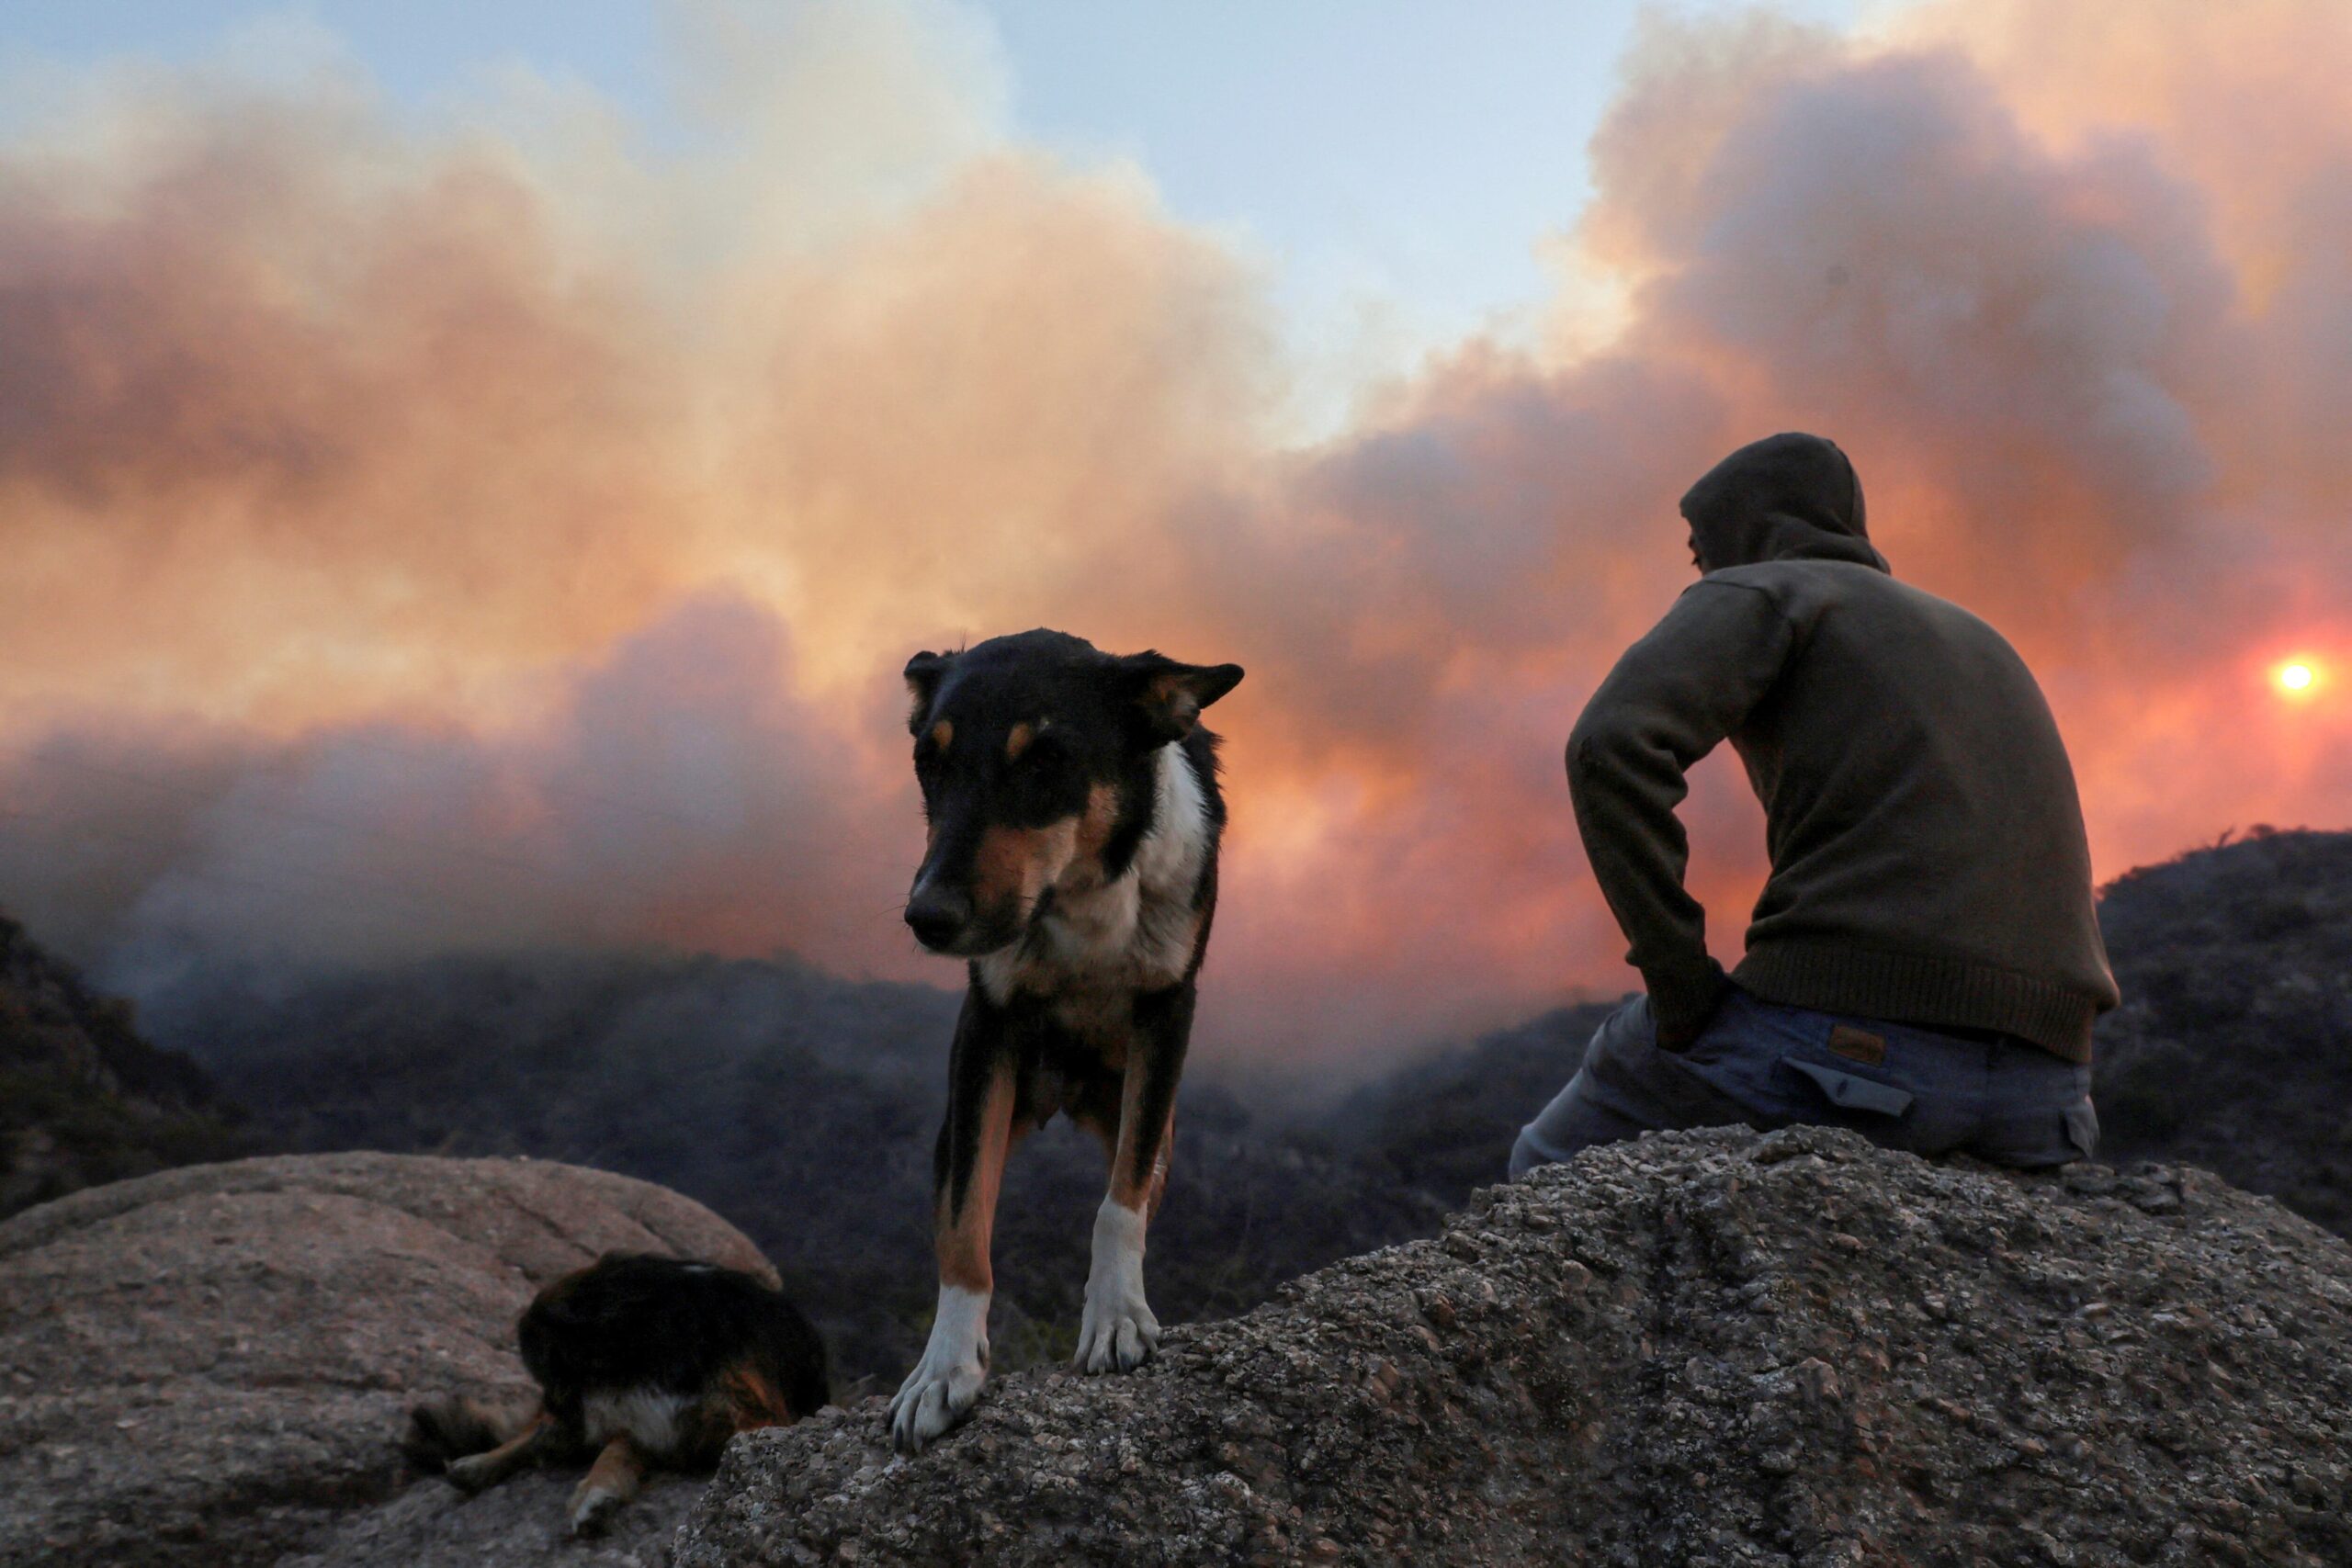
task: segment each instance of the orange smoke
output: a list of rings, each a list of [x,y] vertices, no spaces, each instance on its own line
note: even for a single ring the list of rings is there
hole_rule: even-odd
[[[650,942],[800,954],[853,972],[953,980],[913,953],[895,912],[919,847],[895,673],[910,650],[1038,624],[1251,671],[1212,719],[1226,737],[1235,821],[1200,1048],[1228,1062],[1331,1060],[1631,982],[1568,821],[1558,753],[1580,702],[1687,578],[1674,498],[1724,449],[1773,429],[1819,429],[1854,455],[1895,570],[1993,619],[2039,671],[2073,747],[2104,875],[2253,822],[2340,824],[2352,794],[2352,706],[2321,681],[2299,702],[2255,699],[2283,659],[2341,668],[2352,639],[2352,189],[2351,34],[2331,4],[2145,7],[2119,51],[2109,8],[1918,8],[1857,39],[1766,19],[1649,27],[1592,150],[1598,196],[1563,243],[1566,266],[1623,301],[1611,333],[1569,319],[1545,353],[1465,342],[1340,437],[1298,451],[1274,434],[1285,373],[1255,276],[1213,240],[1170,221],[1136,170],[1066,168],[993,132],[986,62],[884,7],[797,11],[798,55],[895,88],[835,101],[814,127],[762,106],[800,99],[731,75],[710,93],[719,144],[689,159],[645,152],[594,105],[562,107],[564,135],[515,140],[493,111],[425,133],[398,123],[345,72],[293,89],[200,72],[74,82],[58,112],[0,152],[0,900],[125,985],[191,962],[378,958],[458,946]],[[1704,764],[1690,806],[1694,877],[1728,959],[1761,871],[1759,822],[1735,765]]]

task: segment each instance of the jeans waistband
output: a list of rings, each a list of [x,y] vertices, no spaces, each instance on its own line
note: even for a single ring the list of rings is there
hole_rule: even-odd
[[[2012,1044],[2031,1046],[2031,1043],[2011,1033],[1991,1029],[1970,1026],[1939,1024],[1935,1025],[1905,1025],[1919,1032],[1986,1045]]]

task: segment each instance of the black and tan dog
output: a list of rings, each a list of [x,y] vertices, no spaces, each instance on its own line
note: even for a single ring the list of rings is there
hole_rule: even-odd
[[[939,1304],[927,1348],[890,1405],[895,1441],[910,1453],[950,1429],[973,1405],[988,1372],[991,1231],[1002,1168],[1013,1144],[1060,1111],[1100,1135],[1110,1156],[1109,1191],[1097,1214],[1076,1363],[1090,1371],[1131,1370],[1152,1355],[1159,1333],[1142,1285],[1145,1231],[1166,1182],[1175,1096],[1194,1012],[1195,979],[1210,933],[1224,807],[1216,779],[1216,743],[1198,716],[1243,678],[1238,665],[1192,666],[1150,652],[1114,658],[1068,634],[1041,630],[992,639],[954,655],[917,654],[905,669],[929,842],[904,918],[927,949],[969,960],[969,983],[952,1050],[949,1103],[933,1166]]]
[[[594,1533],[636,1494],[647,1469],[706,1470],[715,1466],[728,1440],[740,1431],[792,1423],[821,1407],[830,1399],[824,1347],[811,1325],[782,1294],[744,1271],[658,1256],[612,1254],[543,1288],[521,1316],[517,1329],[524,1365],[542,1392],[537,1405],[502,1411],[468,1399],[417,1405],[402,1447],[420,1465],[446,1465],[449,1480],[470,1493],[504,1481],[528,1464],[594,1461],[571,1498],[573,1532]]]

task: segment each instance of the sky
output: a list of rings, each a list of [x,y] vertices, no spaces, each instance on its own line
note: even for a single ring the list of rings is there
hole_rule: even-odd
[[[1009,133],[1082,164],[1126,159],[1146,171],[1171,215],[1212,229],[1259,265],[1301,380],[1294,412],[1309,431],[1330,427],[1363,388],[1474,332],[1524,336],[1556,285],[1543,259],[1590,195],[1584,146],[1609,103],[1642,8],[1636,0],[1489,0],[1456,6],[1363,0],[1071,5],[1063,0],[994,0],[931,15],[981,59]],[[239,0],[20,0],[0,37],[0,56],[95,67],[133,57],[176,62],[348,53],[383,92],[417,115],[467,96],[510,70],[582,85],[625,112],[636,134],[660,147],[692,147],[700,129],[676,90],[676,17],[657,5],[622,0],[257,6]],[[1779,14],[1839,26],[1858,17],[1860,0],[1798,0]]]
[[[2352,375],[2352,13],[2326,0],[2111,6],[2078,0],[1788,9],[1120,7],[684,0],[663,6],[359,8],[17,6],[0,44],[0,907],[134,997],[206,964],[379,963],[454,949],[637,943],[807,957],[846,974],[954,982],[897,919],[920,843],[898,671],[910,653],[1039,625],[1250,672],[1217,707],[1234,818],[1198,1043],[1204,1058],[1323,1071],[1633,982],[1568,819],[1559,750],[1584,698],[1688,580],[1675,498],[1731,446],[1786,427],[1830,434],[1854,456],[1895,572],[1985,615],[2032,663],[2072,749],[2102,878],[2256,824],[2345,826],[2352,795],[2352,445],[2341,438]],[[1692,879],[1728,960],[1762,873],[1760,819],[1728,757],[1694,778]]]

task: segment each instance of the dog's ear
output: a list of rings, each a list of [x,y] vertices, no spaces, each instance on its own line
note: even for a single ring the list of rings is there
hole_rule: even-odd
[[[924,721],[943,675],[954,656],[925,650],[912,656],[904,668],[903,674],[912,703],[909,722],[910,733],[920,735],[924,728]]]
[[[1120,682],[1146,732],[1155,745],[1183,739],[1194,728],[1202,710],[1230,692],[1243,679],[1244,670],[1235,663],[1204,666],[1181,663],[1151,650],[1118,660]]]

